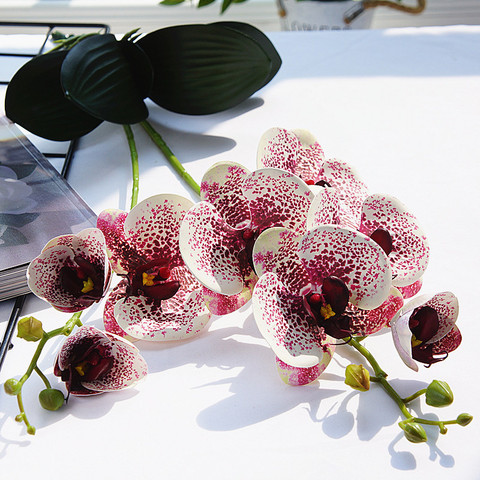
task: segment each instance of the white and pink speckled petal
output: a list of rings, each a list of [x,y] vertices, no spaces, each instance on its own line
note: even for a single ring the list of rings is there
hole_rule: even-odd
[[[180,291],[176,293],[183,301],[181,307],[172,301],[166,307],[164,300],[161,305],[156,305],[149,299],[145,297],[128,297],[120,301],[115,305],[114,314],[120,328],[133,337],[138,339],[150,341],[161,341],[184,340],[201,332],[210,319],[210,313],[205,305],[202,291],[198,290],[188,293]]]
[[[301,386],[309,384],[316,380],[324,372],[331,360],[336,346],[332,344],[328,346],[319,363],[311,367],[296,367],[288,364],[281,360],[280,358],[276,357],[276,362],[277,370],[281,379],[288,385],[293,386]]]
[[[418,294],[422,287],[423,283],[423,279],[421,277],[420,279],[416,281],[409,285],[403,286],[404,287],[398,286],[396,287],[400,292],[405,300],[413,297]]]
[[[242,192],[242,186],[244,180],[251,172],[241,165],[233,162],[222,162],[214,165],[208,170],[203,177],[201,184],[201,199],[214,205],[218,212],[231,227],[238,229],[244,228],[250,224],[250,211],[248,207],[248,203]]]
[[[394,286],[406,286],[421,278],[427,267],[429,256],[429,249],[427,240],[415,216],[409,212],[405,206],[397,199],[387,195],[375,194],[370,196],[365,200],[362,211],[360,231],[369,237],[377,228],[383,228],[387,230],[392,238],[393,249],[389,256],[392,269],[393,281]]]
[[[270,168],[255,171],[245,179],[243,186],[243,192],[248,201],[252,219],[252,228],[262,230],[270,227],[282,226],[299,233],[305,232],[307,214],[314,195],[303,180],[292,174],[282,170]]]
[[[123,278],[112,290],[108,296],[105,303],[103,317],[104,327],[106,331],[131,341],[138,340],[132,337],[122,330],[115,318],[114,313],[115,304],[126,297],[126,289],[128,282]]]
[[[302,145],[297,136],[292,132],[282,128],[271,128],[264,133],[260,139],[257,151],[257,169],[266,168],[277,168],[287,171],[291,173],[295,173],[297,161],[297,154]]]
[[[356,229],[360,223],[361,214],[361,210],[363,202],[368,195],[368,189],[355,170],[345,162],[337,159],[330,159],[324,162],[322,179],[328,182],[330,186],[338,190],[341,196],[340,213],[341,225]]]
[[[254,316],[260,332],[278,357],[287,364],[295,367],[310,368],[315,366],[322,360],[327,343],[326,336],[323,332],[313,330],[307,322],[308,314],[303,304],[303,298],[291,295],[283,286],[274,273],[267,273],[260,278],[255,287],[252,302]]]
[[[434,343],[432,347],[432,354],[442,356],[440,355],[448,354],[456,349],[461,344],[462,338],[460,331],[456,325],[446,334],[446,335]]]
[[[141,256],[134,245],[129,244],[125,238],[124,225],[128,212],[117,209],[108,209],[101,212],[97,218],[97,227],[104,233],[107,248],[107,252],[110,263],[115,273],[124,275],[133,270],[138,264],[138,260]]]
[[[266,273],[271,272],[275,273],[282,284],[293,294],[300,295],[304,290],[309,289],[310,285],[309,277],[301,260],[297,252],[299,243],[302,237],[287,229],[282,227],[274,227],[266,230],[259,235],[254,245],[252,256],[256,273],[259,277]]]
[[[249,302],[252,296],[253,289],[258,279],[257,275],[251,270],[249,275],[244,276],[244,288],[240,293],[233,295],[223,295],[203,287],[203,293],[206,306],[211,313],[219,316],[231,313],[237,310]]]
[[[350,304],[347,307],[345,313],[352,318],[351,327],[352,334],[364,336],[370,335],[379,331],[383,328],[389,326],[391,321],[403,306],[403,298],[398,289],[392,286],[389,296],[381,306],[371,310],[365,310],[357,308]]]
[[[345,283],[350,292],[350,303],[362,309],[371,309],[379,307],[388,297],[391,285],[391,272],[388,260],[382,249],[371,239],[359,233],[336,226],[320,226],[305,235],[299,245],[299,254],[304,264],[312,284],[319,288],[322,284],[324,279],[330,276],[338,277]]]
[[[434,309],[437,313],[439,321],[439,329],[435,336],[426,342],[428,344],[437,342],[448,334],[454,327],[458,317],[459,309],[459,303],[457,297],[451,292],[442,292],[435,295],[425,302],[425,306],[428,306]]]
[[[192,207],[187,213],[181,225],[179,239],[181,254],[186,265],[199,282],[209,289],[222,294],[231,295],[240,293],[244,287],[244,282],[242,272],[242,266],[239,256],[245,245],[241,237],[241,231],[234,230],[225,222],[213,205],[207,202],[200,202]]]
[[[307,217],[307,230],[312,230],[318,226],[330,224],[336,225],[340,224],[340,205],[341,199],[339,191],[333,188],[325,187],[318,187],[319,190],[311,204]]]
[[[392,336],[394,345],[400,357],[405,364],[407,366],[413,370],[418,372],[418,366],[412,357],[412,345],[411,347],[412,334],[409,326],[410,312],[404,315],[403,310],[395,316],[390,323]]]
[[[300,129],[291,130],[297,137],[301,144],[301,147],[297,154],[297,161],[295,170],[293,173],[303,179],[305,182],[310,181],[315,183],[320,179],[323,172],[324,154],[323,149],[317,141],[313,134],[306,130]]]
[[[183,264],[180,253],[178,242],[180,225],[186,213],[193,204],[190,200],[180,196],[171,194],[160,194],[149,198],[141,202],[134,207],[125,219],[125,237],[128,243],[135,246],[137,250],[142,252],[143,258],[148,261],[154,259],[164,259],[170,261],[170,266],[174,267]]]
[[[81,383],[86,388],[98,392],[106,392],[115,391],[131,387],[135,385],[147,375],[148,371],[147,363],[141,355],[139,351],[135,346],[125,339],[108,332],[105,333],[108,340],[109,355],[113,357],[113,363],[111,367],[104,376],[94,381]]]

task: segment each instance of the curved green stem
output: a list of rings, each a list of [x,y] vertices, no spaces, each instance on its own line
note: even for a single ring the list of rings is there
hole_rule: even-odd
[[[158,148],[160,149],[168,161],[175,170],[190,188],[198,195],[200,195],[200,187],[185,169],[170,149],[166,144],[163,139],[160,135],[152,126],[147,120],[140,122],[140,124],[144,129]]]
[[[139,183],[139,174],[138,153],[137,151],[133,132],[130,125],[123,125],[124,129],[127,139],[129,147],[131,157],[132,169],[132,192],[131,203],[130,210],[136,205],[138,201]]]
[[[38,344],[34,354],[25,373],[18,382],[17,387],[19,391],[16,393],[20,414],[16,417],[18,421],[23,421],[27,427],[27,431],[30,435],[35,433],[35,428],[29,423],[24,409],[21,391],[24,383],[25,383],[34,371],[41,377],[48,389],[51,388],[50,382],[48,380],[38,367],[37,363],[45,345],[50,339],[60,335],[69,336],[76,326],[81,326],[82,324],[80,320],[81,312],[77,312],[69,319],[63,327],[60,327],[49,332],[43,332],[43,335]]]
[[[379,383],[386,392],[394,401],[397,405],[405,418],[405,419],[398,424],[401,427],[406,424],[411,423],[425,424],[438,426],[440,433],[444,434],[447,430],[445,425],[450,424],[459,424],[458,419],[445,421],[435,420],[428,420],[423,418],[415,417],[410,413],[406,405],[407,403],[425,393],[426,389],[421,390],[410,396],[403,399],[400,396],[387,380],[387,374],[380,366],[372,354],[361,344],[354,338],[344,340],[344,341],[357,350],[370,364],[374,371],[375,375],[370,378],[374,382]]]

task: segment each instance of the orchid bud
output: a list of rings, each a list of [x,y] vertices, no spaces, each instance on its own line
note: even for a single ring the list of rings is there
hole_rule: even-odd
[[[467,413],[463,413],[459,415],[458,416],[456,420],[457,424],[461,426],[466,426],[473,420],[473,416]]]
[[[18,332],[17,336],[24,339],[28,341],[36,342],[42,338],[44,333],[42,325],[42,322],[35,318],[31,316],[29,317],[25,317],[19,320],[18,325]]]
[[[444,407],[449,405],[453,402],[454,398],[453,393],[449,386],[446,382],[437,380],[433,380],[427,388],[426,391],[426,403],[431,406],[436,407]]]
[[[427,436],[424,428],[419,424],[411,422],[409,423],[402,423],[402,422],[398,425],[404,430],[404,434],[407,440],[413,443],[422,443],[427,441]]]
[[[9,378],[4,384],[4,389],[7,395],[18,395],[21,389],[21,385],[20,382],[13,378]]]
[[[42,407],[47,410],[54,411],[58,410],[64,403],[65,399],[63,393],[57,389],[48,388],[41,391],[39,395],[39,400]]]
[[[345,384],[356,390],[363,391],[368,391],[370,387],[370,375],[367,369],[362,365],[358,365],[352,364],[347,366],[345,376]]]

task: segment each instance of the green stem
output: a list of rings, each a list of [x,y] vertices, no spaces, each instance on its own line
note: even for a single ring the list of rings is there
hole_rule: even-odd
[[[403,401],[405,404],[409,403],[415,399],[426,393],[427,389],[425,388],[426,389],[422,389],[417,392],[413,394],[408,397],[404,398]]]
[[[137,151],[133,132],[130,125],[123,125],[129,146],[130,153],[131,157],[132,169],[132,178],[133,182],[132,186],[131,209],[136,205],[138,201],[139,183],[139,174],[138,153]]]
[[[194,192],[198,195],[200,195],[200,187],[185,169],[164,141],[160,135],[152,126],[147,120],[140,122],[140,124],[144,129],[158,148],[160,149],[168,161],[175,170],[180,176]]]
[[[60,335],[69,336],[74,328],[82,325],[80,318],[82,312],[77,312],[69,319],[63,327],[60,327],[49,332],[44,332],[43,335],[38,344],[35,352],[25,373],[21,378],[18,383],[19,392],[16,395],[20,413],[17,417],[18,420],[24,422],[27,428],[27,432],[30,434],[35,434],[35,428],[29,423],[24,409],[21,391],[23,385],[28,379],[34,370],[41,377],[48,389],[51,388],[50,383],[38,367],[37,363],[45,345],[50,339]]]
[[[39,366],[35,366],[34,370],[40,377],[44,383],[47,389],[51,389],[51,385],[48,379],[38,367]]]

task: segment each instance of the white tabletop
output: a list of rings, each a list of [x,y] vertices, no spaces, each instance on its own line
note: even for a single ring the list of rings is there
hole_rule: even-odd
[[[0,453],[2,478],[25,478],[34,471],[38,479],[48,475],[76,479],[91,475],[100,478],[186,479],[191,478],[227,479],[356,478],[403,478],[410,473],[431,478],[472,480],[480,478],[478,446],[480,412],[476,328],[479,295],[480,177],[478,138],[480,130],[480,27],[449,27],[338,32],[269,33],[284,62],[273,81],[247,101],[228,112],[202,117],[189,117],[170,113],[152,105],[150,119],[197,182],[214,162],[232,160],[254,170],[257,141],[268,127],[305,128],[315,134],[328,156],[342,158],[356,167],[372,192],[390,193],[404,202],[420,219],[431,246],[430,264],[424,278],[424,293],[452,290],[459,298],[463,343],[446,361],[415,373],[404,366],[396,354],[389,332],[381,333],[365,341],[402,395],[408,395],[436,379],[448,381],[456,397],[452,406],[437,411],[415,400],[414,411],[432,412],[445,419],[467,411],[476,417],[469,427],[450,426],[447,436],[439,436],[431,429],[429,442],[417,446],[406,441],[396,423],[401,419],[397,407],[376,384],[368,393],[356,393],[343,384],[344,367],[360,358],[343,346],[319,381],[304,387],[288,387],[277,376],[273,353],[258,332],[249,306],[229,316],[213,318],[205,332],[190,341],[167,344],[136,343],[149,364],[150,376],[133,389],[91,398],[71,398],[67,406],[58,412],[43,411],[35,398],[42,384],[35,376],[24,387],[25,407],[38,433],[32,438],[14,419],[18,409],[14,398],[0,393]],[[81,140],[71,171],[70,183],[98,214],[104,208],[128,208],[130,191],[130,161],[122,127],[105,123]],[[140,128],[134,127],[140,156],[140,200],[160,192],[191,196]],[[23,373],[35,346],[15,339],[1,372],[0,382]],[[48,329],[57,327],[67,318],[36,298],[28,299],[23,313],[37,316]],[[102,303],[83,314],[84,323],[102,328]],[[49,374],[59,342],[50,342],[39,364]],[[11,302],[0,303],[1,329],[5,326]]]

